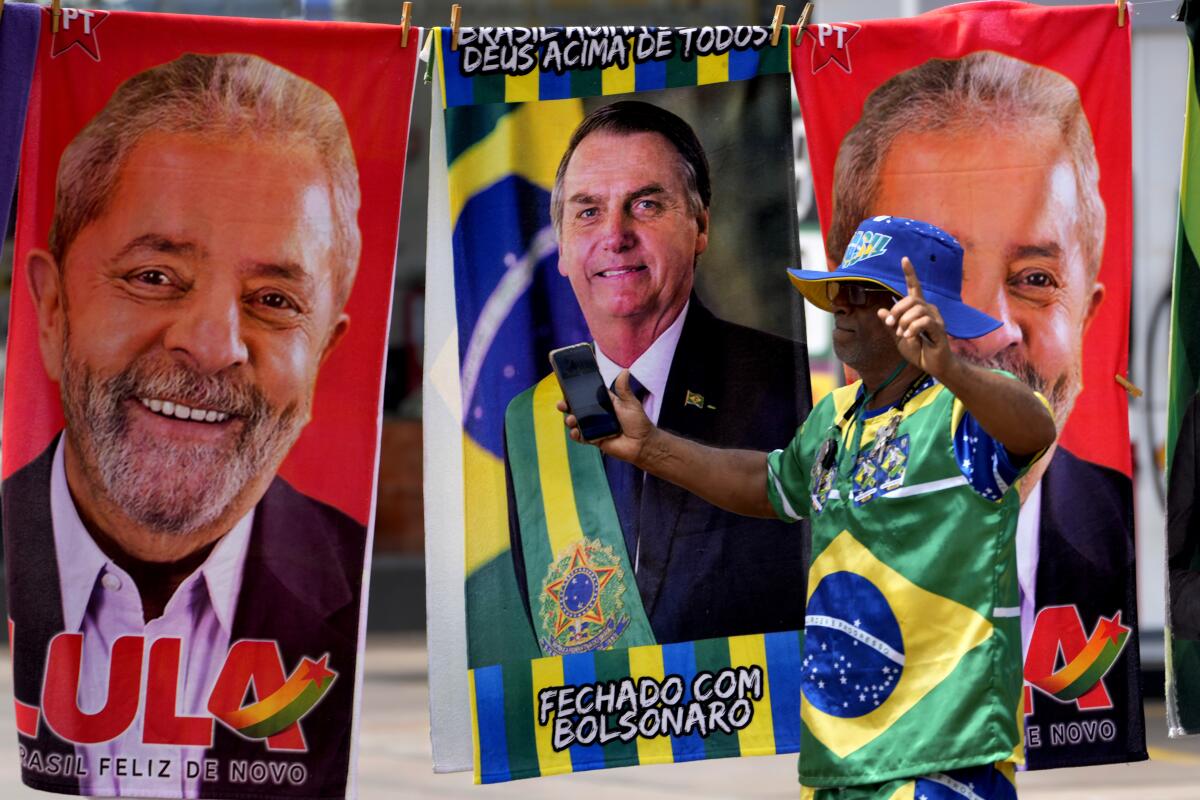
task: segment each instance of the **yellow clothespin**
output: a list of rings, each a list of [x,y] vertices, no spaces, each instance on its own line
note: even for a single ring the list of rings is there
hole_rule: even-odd
[[[56,33],[59,32],[60,26],[60,20],[62,15],[61,0],[52,0],[51,8],[52,20],[52,33]]]
[[[452,51],[457,51],[458,47],[458,36],[460,24],[461,12],[461,4],[454,3],[451,9],[451,20],[450,24],[451,30],[451,47]]]
[[[775,6],[772,26],[771,47],[777,46],[780,36],[780,34],[786,8],[782,3]]]
[[[402,6],[401,35],[402,33],[402,47],[408,47],[409,33],[411,25],[412,9],[412,2],[405,1]]]
[[[1119,374],[1114,376],[1115,381],[1127,391],[1131,397],[1138,398],[1143,395],[1143,391],[1123,376]]]
[[[1126,0],[1114,0],[1117,7],[1118,15],[1118,27],[1125,27],[1126,15]]]
[[[794,41],[794,45],[801,45],[803,34],[808,25],[812,15],[814,5],[811,1],[806,3],[797,25]]]

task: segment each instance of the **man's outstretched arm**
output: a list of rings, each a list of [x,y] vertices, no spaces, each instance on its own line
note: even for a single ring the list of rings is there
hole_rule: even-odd
[[[659,478],[675,484],[716,506],[744,516],[776,518],[767,491],[767,452],[726,449],[707,446],[664,431],[653,425],[629,387],[629,372],[624,370],[616,381],[616,394],[610,392],[622,431],[620,435],[595,443],[605,455],[622,459]],[[582,441],[576,418],[568,413],[565,418],[572,440]],[[559,401],[558,410],[567,413],[566,403]]]

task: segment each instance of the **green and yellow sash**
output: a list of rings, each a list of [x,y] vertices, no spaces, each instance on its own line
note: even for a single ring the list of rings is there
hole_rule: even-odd
[[[552,374],[513,399],[505,413],[507,448],[520,526],[530,610],[540,649],[547,656],[656,644],[629,562],[622,532],[599,449],[570,440],[556,404],[563,397],[556,379]]]

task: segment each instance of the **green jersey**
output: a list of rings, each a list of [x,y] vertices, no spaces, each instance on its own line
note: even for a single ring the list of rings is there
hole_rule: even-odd
[[[927,377],[910,388],[901,405],[874,412],[861,412],[859,383],[832,392],[814,410],[788,447],[769,454],[768,492],[777,514],[786,520],[810,516],[813,538],[802,676],[800,782],[813,787],[862,784],[1020,758],[1021,645],[1015,539],[1019,499],[1013,483],[1030,464],[1019,464],[966,413],[961,403],[942,385]]]

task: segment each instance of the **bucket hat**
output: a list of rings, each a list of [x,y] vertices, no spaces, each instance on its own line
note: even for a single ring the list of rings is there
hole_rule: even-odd
[[[837,269],[833,271],[788,269],[791,283],[815,306],[829,312],[834,312],[833,302],[829,299],[827,283],[849,281],[875,284],[901,297],[908,293],[901,261],[906,255],[912,263],[926,299],[938,308],[949,334],[960,339],[978,338],[1000,327],[1001,322],[964,303],[961,295],[963,256],[962,247],[954,237],[937,227],[926,222],[893,216],[876,216],[862,222],[854,234]]]

